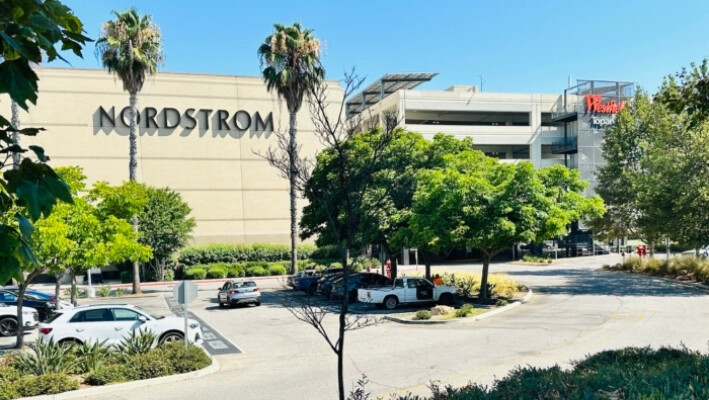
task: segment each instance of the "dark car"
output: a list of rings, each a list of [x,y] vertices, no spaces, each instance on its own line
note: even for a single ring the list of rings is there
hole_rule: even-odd
[[[47,300],[25,293],[23,301],[23,306],[30,307],[36,309],[38,313],[40,322],[46,321],[54,311],[56,307],[54,302]],[[17,291],[5,290],[0,290],[0,303],[17,306],[19,296]]]
[[[359,273],[348,276],[347,282],[347,292],[349,296],[350,302],[357,302],[357,290],[363,288],[368,288],[380,286],[393,286],[393,281],[392,280],[383,275],[372,273]],[[344,278],[342,277],[333,283],[331,297],[340,297],[345,293],[344,286]]]
[[[340,268],[337,272],[331,273],[322,277],[318,282],[317,293],[323,295],[329,300],[332,289],[332,283],[343,276],[343,272]]]

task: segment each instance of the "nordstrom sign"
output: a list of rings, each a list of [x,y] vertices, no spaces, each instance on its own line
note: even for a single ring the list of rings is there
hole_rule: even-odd
[[[189,130],[197,128],[207,130],[211,129],[215,130],[236,131],[244,131],[252,129],[256,131],[274,131],[272,111],[263,118],[259,112],[252,113],[242,110],[238,110],[232,113],[226,110],[200,109],[188,108],[183,111],[170,107],[166,107],[159,110],[153,107],[146,107],[138,112],[138,126],[146,128],[173,129],[180,127]],[[98,121],[100,127],[116,127],[117,122],[126,127],[130,127],[130,107],[125,107],[117,113],[114,106],[107,110],[101,105],[98,110]]]

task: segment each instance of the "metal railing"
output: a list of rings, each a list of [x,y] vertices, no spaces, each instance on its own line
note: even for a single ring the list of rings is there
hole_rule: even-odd
[[[578,137],[567,137],[560,141],[556,141],[552,143],[552,154],[559,154],[576,152],[578,148]]]

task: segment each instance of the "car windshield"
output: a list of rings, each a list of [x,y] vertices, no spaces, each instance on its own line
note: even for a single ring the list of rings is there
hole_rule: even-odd
[[[134,306],[134,308],[144,314],[145,314],[154,319],[162,319],[166,317],[162,315],[158,315],[141,307],[137,306]]]

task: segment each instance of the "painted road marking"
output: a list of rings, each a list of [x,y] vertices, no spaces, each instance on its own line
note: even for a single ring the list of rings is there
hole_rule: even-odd
[[[204,343],[205,343],[204,349],[212,355],[237,354],[244,352],[239,347],[234,344],[212,327],[207,324],[193,313],[188,311],[188,317],[198,321],[202,327]],[[170,310],[176,315],[182,317],[185,309],[171,296],[164,296],[165,300]]]

